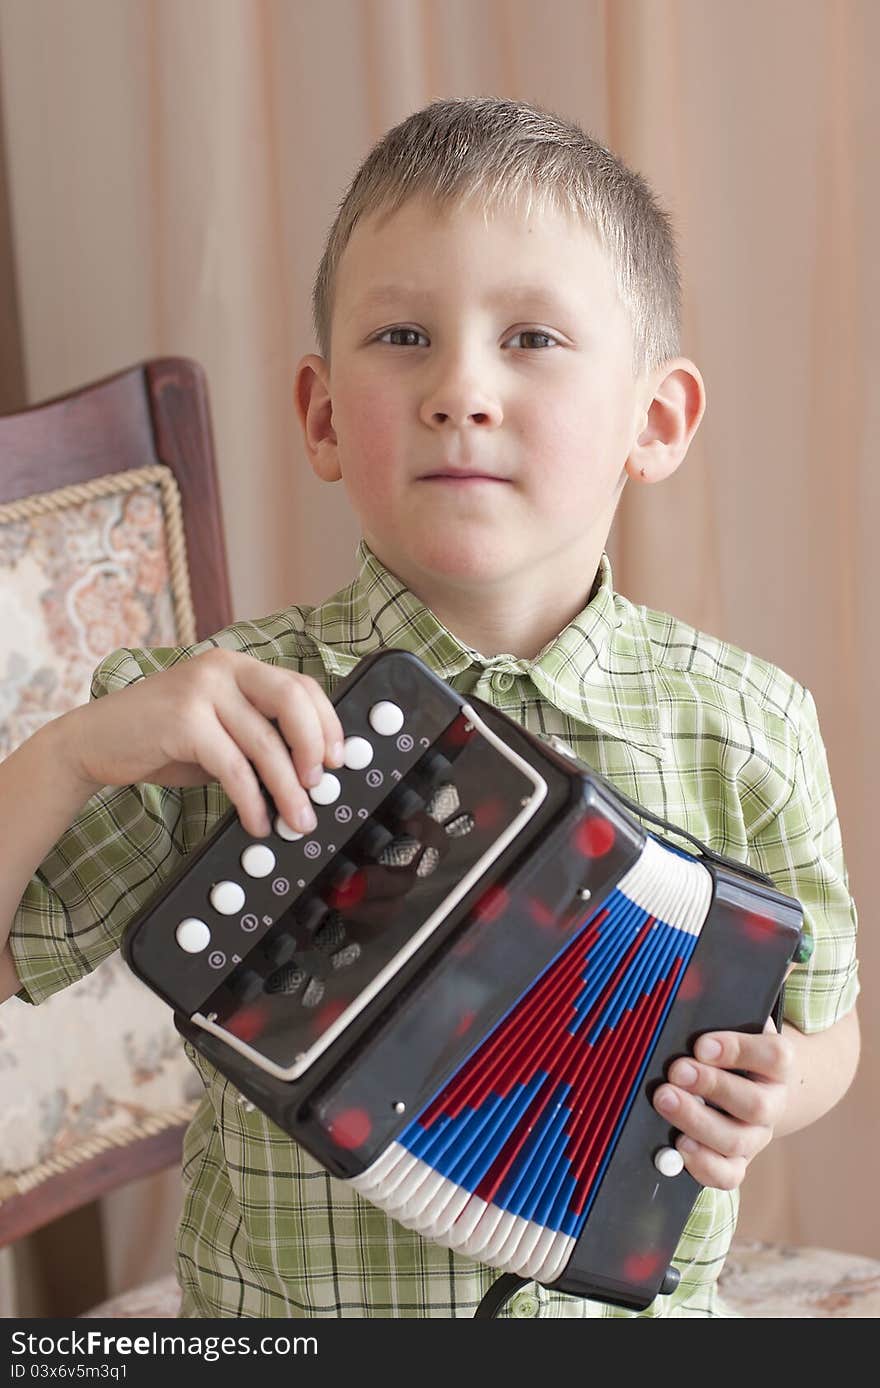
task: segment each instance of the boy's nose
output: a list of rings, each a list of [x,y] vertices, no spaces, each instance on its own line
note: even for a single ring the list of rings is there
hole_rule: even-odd
[[[423,400],[420,413],[423,422],[434,428],[451,425],[457,428],[475,426],[489,427],[499,425],[503,417],[503,411],[499,399],[491,392],[472,383],[460,382],[456,383],[448,380],[426,394]]]

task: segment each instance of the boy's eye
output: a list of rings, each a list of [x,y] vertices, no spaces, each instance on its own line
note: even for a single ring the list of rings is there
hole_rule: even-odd
[[[546,350],[546,345],[557,346],[559,341],[550,334],[537,330],[522,330],[515,334],[513,338],[508,340],[512,341],[516,338],[533,339],[543,339],[538,345],[542,350]],[[530,346],[535,347],[534,342]]]
[[[414,339],[423,338],[425,341],[424,335],[414,329],[406,327],[396,327],[385,331],[377,336],[375,340],[380,342],[387,339],[400,338],[402,337],[410,340],[402,341],[392,341],[389,345],[402,346],[415,346],[419,344]]]
[[[558,339],[550,333],[544,333],[536,328],[524,328],[507,339],[505,346],[524,347],[531,351],[536,350],[545,351],[549,347],[559,347]],[[428,338],[416,328],[387,328],[373,339],[379,343],[387,343],[391,347],[409,347],[430,346]]]

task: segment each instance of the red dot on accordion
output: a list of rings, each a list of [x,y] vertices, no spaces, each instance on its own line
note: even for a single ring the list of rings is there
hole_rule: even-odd
[[[504,812],[504,804],[502,800],[496,797],[482,802],[475,807],[473,815],[476,826],[482,830],[490,830],[496,827],[502,819]]]
[[[691,963],[685,972],[678,990],[678,998],[684,1001],[696,998],[702,995],[705,987],[703,975],[703,971],[697,963]]]
[[[482,924],[490,923],[496,920],[503,914],[509,903],[509,895],[501,885],[494,885],[487,890],[477,903],[474,909],[474,915]]]
[[[444,736],[446,741],[453,746],[461,746],[470,740],[473,735],[473,729],[469,726],[468,719],[462,713],[448,728]]]
[[[614,845],[616,835],[613,825],[602,816],[594,815],[582,821],[578,826],[575,833],[575,841],[578,851],[587,858],[597,858],[606,855]]]
[[[259,1036],[264,1029],[268,1015],[267,1010],[263,1005],[254,1005],[245,1007],[228,1018],[224,1023],[225,1029],[245,1042],[249,1042]]]
[[[557,916],[546,903],[537,898],[532,897],[527,900],[530,917],[542,928],[546,929],[563,923],[562,918]]]
[[[769,943],[775,937],[777,930],[777,923],[772,919],[750,912],[745,912],[742,918],[742,930],[749,939]]]
[[[312,1024],[312,1031],[319,1036],[332,1026],[345,1010],[348,1004],[343,998],[325,1004],[315,1013]]]
[[[651,1277],[660,1269],[661,1263],[660,1253],[655,1252],[632,1253],[624,1260],[623,1271],[626,1278],[635,1282],[640,1282]]]
[[[368,1139],[372,1129],[372,1123],[369,1115],[364,1109],[352,1108],[340,1112],[331,1119],[328,1128],[329,1137],[338,1146],[350,1151],[359,1147]]]
[[[328,904],[335,909],[344,911],[352,908],[362,901],[367,891],[367,876],[362,870],[353,874],[347,881],[336,887],[331,888],[327,895]]]
[[[477,1013],[472,1010],[462,1015],[460,1020],[455,1029],[454,1034],[457,1038],[463,1035],[471,1028]]]

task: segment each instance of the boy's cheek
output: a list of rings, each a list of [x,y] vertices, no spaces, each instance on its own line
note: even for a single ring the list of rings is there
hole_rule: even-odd
[[[372,465],[392,457],[400,444],[403,423],[398,405],[377,390],[362,389],[350,394],[338,403],[333,403],[333,427],[343,456],[354,457]]]

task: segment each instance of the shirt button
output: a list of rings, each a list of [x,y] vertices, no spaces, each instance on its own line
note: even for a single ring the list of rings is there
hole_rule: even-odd
[[[514,683],[514,675],[509,672],[504,671],[495,673],[492,677],[492,685],[495,690],[500,693],[504,693],[510,690]]]
[[[511,1307],[512,1315],[517,1318],[533,1318],[538,1316],[539,1304],[537,1299],[534,1295],[526,1293],[520,1293],[511,1300]]]

